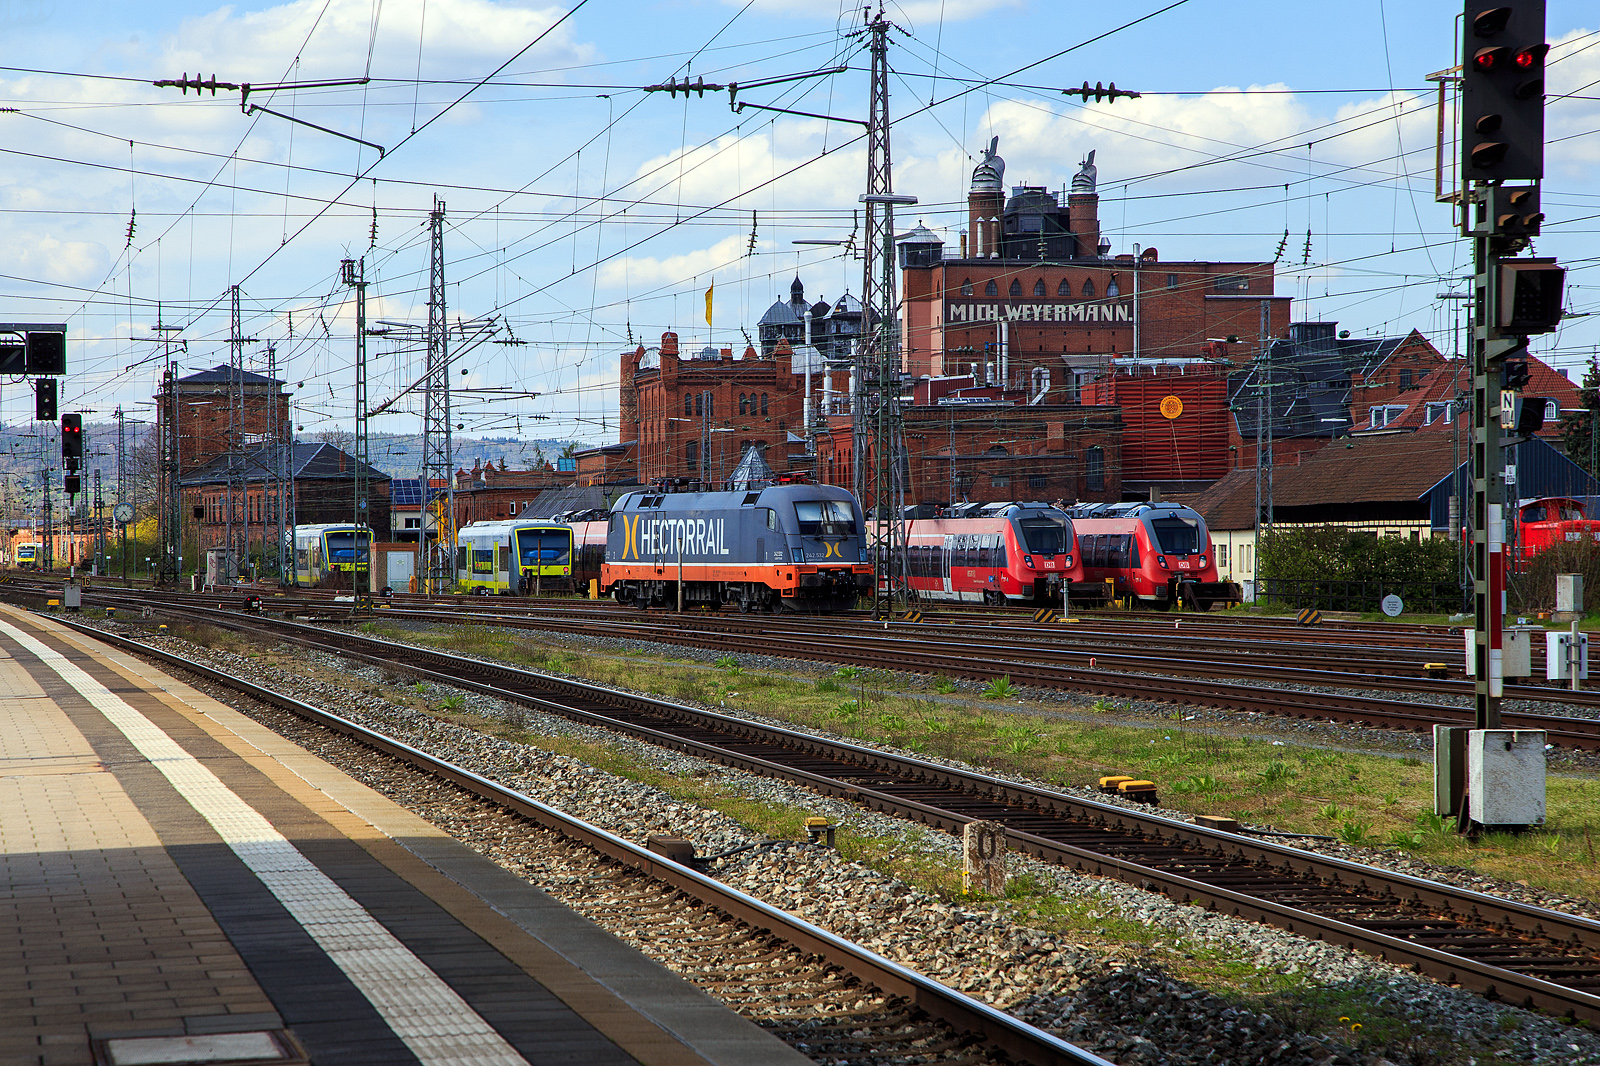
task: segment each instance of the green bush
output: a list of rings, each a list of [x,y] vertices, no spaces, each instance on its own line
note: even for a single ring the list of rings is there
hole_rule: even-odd
[[[1443,538],[1414,541],[1404,537],[1379,537],[1338,527],[1327,527],[1274,529],[1263,532],[1260,553],[1260,570],[1274,579],[1309,581],[1447,582],[1457,580],[1457,545]]]

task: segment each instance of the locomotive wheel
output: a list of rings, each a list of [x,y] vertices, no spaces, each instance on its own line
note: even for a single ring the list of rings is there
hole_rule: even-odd
[[[983,597],[985,606],[1001,606],[1004,602],[1004,597],[1002,593],[995,592],[991,590],[985,590]]]

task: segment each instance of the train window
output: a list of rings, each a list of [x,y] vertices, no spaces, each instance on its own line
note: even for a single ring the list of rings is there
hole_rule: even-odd
[[[993,566],[992,550],[987,542],[988,538],[984,536],[983,541],[978,550],[977,566],[981,568],[989,568]]]
[[[765,512],[765,521],[767,529],[778,530],[778,525],[775,511],[770,508],[762,508]]]
[[[1200,550],[1198,524],[1173,516],[1151,520],[1149,524],[1153,533],[1156,547],[1162,554],[1183,555],[1197,554]]]
[[[1006,546],[1003,537],[996,536],[996,541],[993,560],[993,564],[996,568],[1005,569],[1008,567]]]
[[[1045,515],[1038,515],[1017,521],[1016,525],[1024,550],[1029,553],[1050,555],[1066,553],[1069,534],[1064,520]]]
[[[746,493],[742,502],[742,506],[747,506],[755,504],[759,499],[760,495],[759,491]]]
[[[468,546],[464,545],[459,545],[457,551],[457,559],[456,566],[459,571],[465,571],[467,567]]]
[[[855,517],[848,501],[828,500],[796,501],[795,508],[800,534],[804,536],[855,535],[856,531]]]
[[[1134,569],[1138,569],[1142,566],[1140,553],[1137,541],[1130,534],[1123,537],[1126,546],[1127,554],[1126,565]]]
[[[481,549],[474,547],[472,551],[472,573],[491,573],[494,566],[494,551],[490,549]]]

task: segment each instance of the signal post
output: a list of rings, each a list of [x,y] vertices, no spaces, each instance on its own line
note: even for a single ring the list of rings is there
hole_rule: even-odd
[[[1524,418],[1517,390],[1528,383],[1528,336],[1554,330],[1560,318],[1563,272],[1554,260],[1520,256],[1540,230],[1539,183],[1543,176],[1545,29],[1545,0],[1526,0],[1494,7],[1470,0],[1465,10],[1460,99],[1460,203],[1462,232],[1474,245],[1474,297],[1472,307],[1474,418],[1471,464],[1473,485],[1471,569],[1474,581],[1475,623],[1470,655],[1475,672],[1475,729],[1436,728],[1436,812],[1455,815],[1463,832],[1480,825],[1515,828],[1544,822],[1544,734],[1501,729],[1500,705],[1503,694],[1502,630],[1505,605],[1506,453],[1504,432],[1523,436],[1538,429],[1531,406]]]

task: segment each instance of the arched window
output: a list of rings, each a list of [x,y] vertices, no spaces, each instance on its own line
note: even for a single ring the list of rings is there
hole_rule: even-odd
[[[971,297],[974,291],[972,283],[970,279],[964,279],[960,288],[961,295]]]
[[[1108,282],[1106,289],[1106,297],[1117,297],[1120,291],[1116,280],[1116,276],[1114,274]]]
[[[739,397],[739,412],[741,416],[747,415],[749,411],[748,397],[741,393]]]
[[[985,454],[988,456],[1007,456],[1010,452],[1002,445],[997,444],[988,448]]]
[[[697,392],[693,397],[693,403],[694,409],[693,414],[698,416],[703,414],[703,394]]]
[[[1035,297],[1045,297],[1047,292],[1044,280],[1041,278],[1036,281],[1033,293]]]
[[[764,416],[768,414],[768,394],[762,392],[760,399],[760,413]]]
[[[1058,297],[1070,297],[1072,294],[1070,283],[1067,278],[1063,277],[1058,286],[1057,293]]]
[[[686,393],[684,396],[684,414],[688,416],[693,414],[693,399],[690,394]]]
[[[1009,288],[1009,295],[1012,297],[1020,297],[1022,294],[1022,288],[1019,280],[1014,278]]]
[[[1092,278],[1086,278],[1081,289],[1081,293],[1084,298],[1094,298],[1096,295],[1096,289]]]
[[[998,289],[996,284],[992,279],[986,283],[985,294],[986,296],[993,297],[998,295]]]

